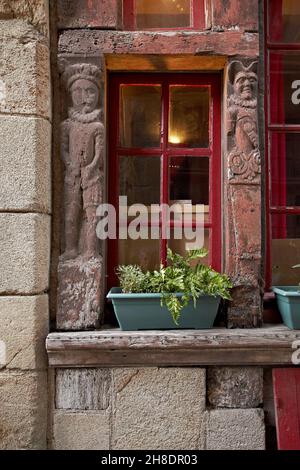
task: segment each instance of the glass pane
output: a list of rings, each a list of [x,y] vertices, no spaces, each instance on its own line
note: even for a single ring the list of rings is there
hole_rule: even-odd
[[[269,36],[271,41],[274,42],[295,43],[300,42],[300,31],[299,27],[300,21],[300,4],[299,0],[269,0]]]
[[[295,215],[277,214],[272,216],[272,234],[273,238],[272,243],[272,285],[298,285],[300,277],[300,269],[291,269],[295,264],[299,264],[300,256],[300,216]]]
[[[275,206],[287,207],[300,206],[300,134],[296,133],[279,133],[275,132],[271,134],[271,143],[270,156],[271,164],[272,186],[272,205]]]
[[[283,53],[277,52],[270,52],[270,94],[269,101],[271,124],[300,124],[300,115],[299,111],[300,97],[300,52],[287,52]]]
[[[135,0],[136,8],[136,24],[138,29],[159,28],[165,28],[186,27],[190,27],[191,7],[191,0]]]
[[[205,157],[171,157],[169,161],[169,178],[170,182],[169,193],[170,204],[178,203],[187,203],[192,200],[192,205],[200,204],[205,206],[205,221],[208,222],[209,216],[209,158]],[[193,212],[194,214],[196,208],[193,206]]]
[[[133,264],[138,265],[144,270],[151,270],[158,269],[160,265],[160,240],[151,240],[149,235],[149,239],[143,240],[142,239],[134,240],[129,239],[125,240],[119,240],[118,243],[118,264]]]
[[[188,249],[193,248],[193,249],[206,247],[204,248],[209,249],[209,245],[210,229],[204,229],[204,243],[196,243],[196,237],[192,240],[188,239],[191,237],[185,237],[183,231],[183,235],[181,239],[176,239],[174,229],[171,230],[170,239],[168,245],[172,250],[172,251],[181,255],[184,257]],[[200,262],[203,264],[209,265],[209,254],[207,257],[200,259]],[[189,246],[192,242],[195,246]],[[196,260],[193,264],[198,264]]]
[[[119,196],[127,196],[127,202],[128,206],[134,204],[142,204],[149,206],[152,204],[160,204],[160,167],[161,161],[160,157],[142,156],[121,156],[119,159],[120,163],[119,174]]]
[[[153,86],[133,85],[121,85],[120,90],[120,145],[124,147],[133,147],[137,148],[150,147],[160,147],[161,112],[161,87],[157,85]]]
[[[170,106],[169,129],[169,142],[177,147],[206,148],[209,146],[209,89],[205,87],[179,86],[170,86]]]

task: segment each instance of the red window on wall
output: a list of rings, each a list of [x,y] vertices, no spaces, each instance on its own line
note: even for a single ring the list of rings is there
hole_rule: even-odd
[[[268,217],[267,222],[268,238],[269,242],[267,246],[267,285],[294,285],[299,283],[299,271],[292,269],[292,265],[298,264],[300,259],[300,27],[300,0],[267,0],[265,5],[266,13],[266,81],[267,135],[266,146],[268,154],[268,174],[270,175],[267,186],[268,193],[267,202]]]
[[[210,264],[217,270],[221,270],[221,240],[220,213],[221,209],[220,118],[220,79],[219,75],[173,74],[117,74],[110,77],[110,95],[109,178],[109,200],[117,209],[119,202],[119,196],[127,196],[127,205],[142,204],[148,208],[158,205],[166,204],[170,206],[191,201],[191,228],[196,228],[195,211],[199,204],[204,212],[204,246],[209,249],[209,258],[204,261]],[[110,240],[108,250],[108,268],[110,286],[116,282],[114,271],[117,264],[139,264],[145,269],[159,268],[160,263],[165,264],[168,245],[174,252],[184,254],[188,240],[183,237],[179,240],[175,235],[175,229],[183,223],[172,217],[168,223],[169,237],[165,236],[163,232],[166,223],[162,212],[158,217],[156,229],[159,233],[159,237],[153,238],[150,233],[153,228],[149,221],[143,229],[147,233],[144,240],[120,239]],[[127,223],[132,221],[129,215]]]
[[[205,24],[204,7],[204,0],[123,0],[123,9],[124,29],[133,30],[166,29],[203,29]]]

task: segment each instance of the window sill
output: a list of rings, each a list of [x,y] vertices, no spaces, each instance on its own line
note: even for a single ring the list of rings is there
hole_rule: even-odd
[[[88,332],[74,332],[52,333],[47,336],[46,344],[50,367],[108,367],[193,366],[238,366],[292,366],[293,342],[300,339],[300,331],[292,331],[282,325],[274,325],[258,329],[241,329],[231,330],[218,328],[210,330],[144,331],[134,332],[124,332],[118,329],[114,329]]]

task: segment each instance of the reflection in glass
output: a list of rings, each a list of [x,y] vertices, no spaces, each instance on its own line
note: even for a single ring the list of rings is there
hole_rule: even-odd
[[[165,28],[186,27],[190,27],[190,18],[191,0],[136,0],[136,18],[137,28],[141,29],[156,28]]]
[[[118,264],[132,264],[140,266],[144,270],[151,270],[158,269],[160,265],[160,241],[155,239],[153,240],[150,239],[151,235],[149,233],[149,239],[143,240],[140,239],[136,240],[126,239],[128,240],[118,240],[118,249],[119,253],[118,258]]]
[[[299,0],[269,0],[269,34],[271,41],[275,42],[294,43],[300,43],[300,31],[299,27],[300,21],[300,4]]]
[[[124,147],[133,147],[137,148],[148,147],[159,147],[160,143],[161,111],[161,87],[157,86],[121,85],[120,90],[120,145]]]
[[[299,264],[300,254],[300,216],[296,215],[277,214],[272,216],[272,237],[273,237],[271,249],[272,249],[272,285],[298,285],[299,281],[300,273],[299,269],[291,269],[295,264]]]
[[[168,245],[172,250],[174,252],[179,254],[183,256],[185,256],[187,252],[187,248],[186,244],[188,243],[192,243],[196,240],[189,240],[183,236],[184,237],[180,240],[175,239],[174,232],[174,230],[171,230],[171,236]],[[208,229],[204,229],[204,242],[203,246],[195,246],[194,248],[203,248],[209,249],[209,242],[210,230]],[[204,258],[202,258],[198,261],[196,260],[193,264],[193,265],[198,264],[199,261],[203,264],[209,265],[209,253],[208,256]],[[184,231],[183,234],[184,236]]]
[[[183,86],[170,86],[170,106],[169,129],[169,142],[174,145],[181,147],[202,148],[207,148],[209,145],[209,90],[207,87]]]
[[[128,205],[137,204],[143,204],[147,206],[160,203],[160,157],[142,156],[121,156],[119,159],[120,163],[119,174],[119,196],[127,196],[127,201]]]
[[[300,56],[299,52],[270,52],[270,112],[271,124],[300,124],[299,102],[298,100],[300,96],[299,90],[300,70]]]
[[[191,200],[193,205],[200,204],[209,205],[209,158],[205,157],[171,157],[169,163],[170,185],[170,200]]]
[[[270,153],[271,159],[272,191],[272,206],[289,207],[300,206],[300,134],[296,133],[283,133],[273,132],[271,135],[271,149]]]

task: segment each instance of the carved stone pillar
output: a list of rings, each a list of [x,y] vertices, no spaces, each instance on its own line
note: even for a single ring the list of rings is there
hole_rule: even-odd
[[[63,203],[64,209],[63,250],[59,260],[58,273],[57,328],[63,330],[77,330],[98,327],[103,297],[103,260],[96,233],[97,220],[96,215],[97,208],[103,200],[104,168],[104,141],[105,137],[102,110],[100,104],[100,98],[102,71],[100,67],[89,63],[77,63],[65,66],[62,76],[63,82],[70,97],[70,106],[68,110],[68,117],[61,123],[61,157],[65,165]]]
[[[261,167],[258,134],[257,113],[257,62],[235,60],[230,63],[228,69],[226,123],[227,146],[224,169],[225,231],[225,268],[227,273],[231,278],[234,284],[233,299],[230,305],[228,315],[228,327],[255,327],[260,325],[262,317],[262,302],[261,295],[262,272],[261,218]]]

